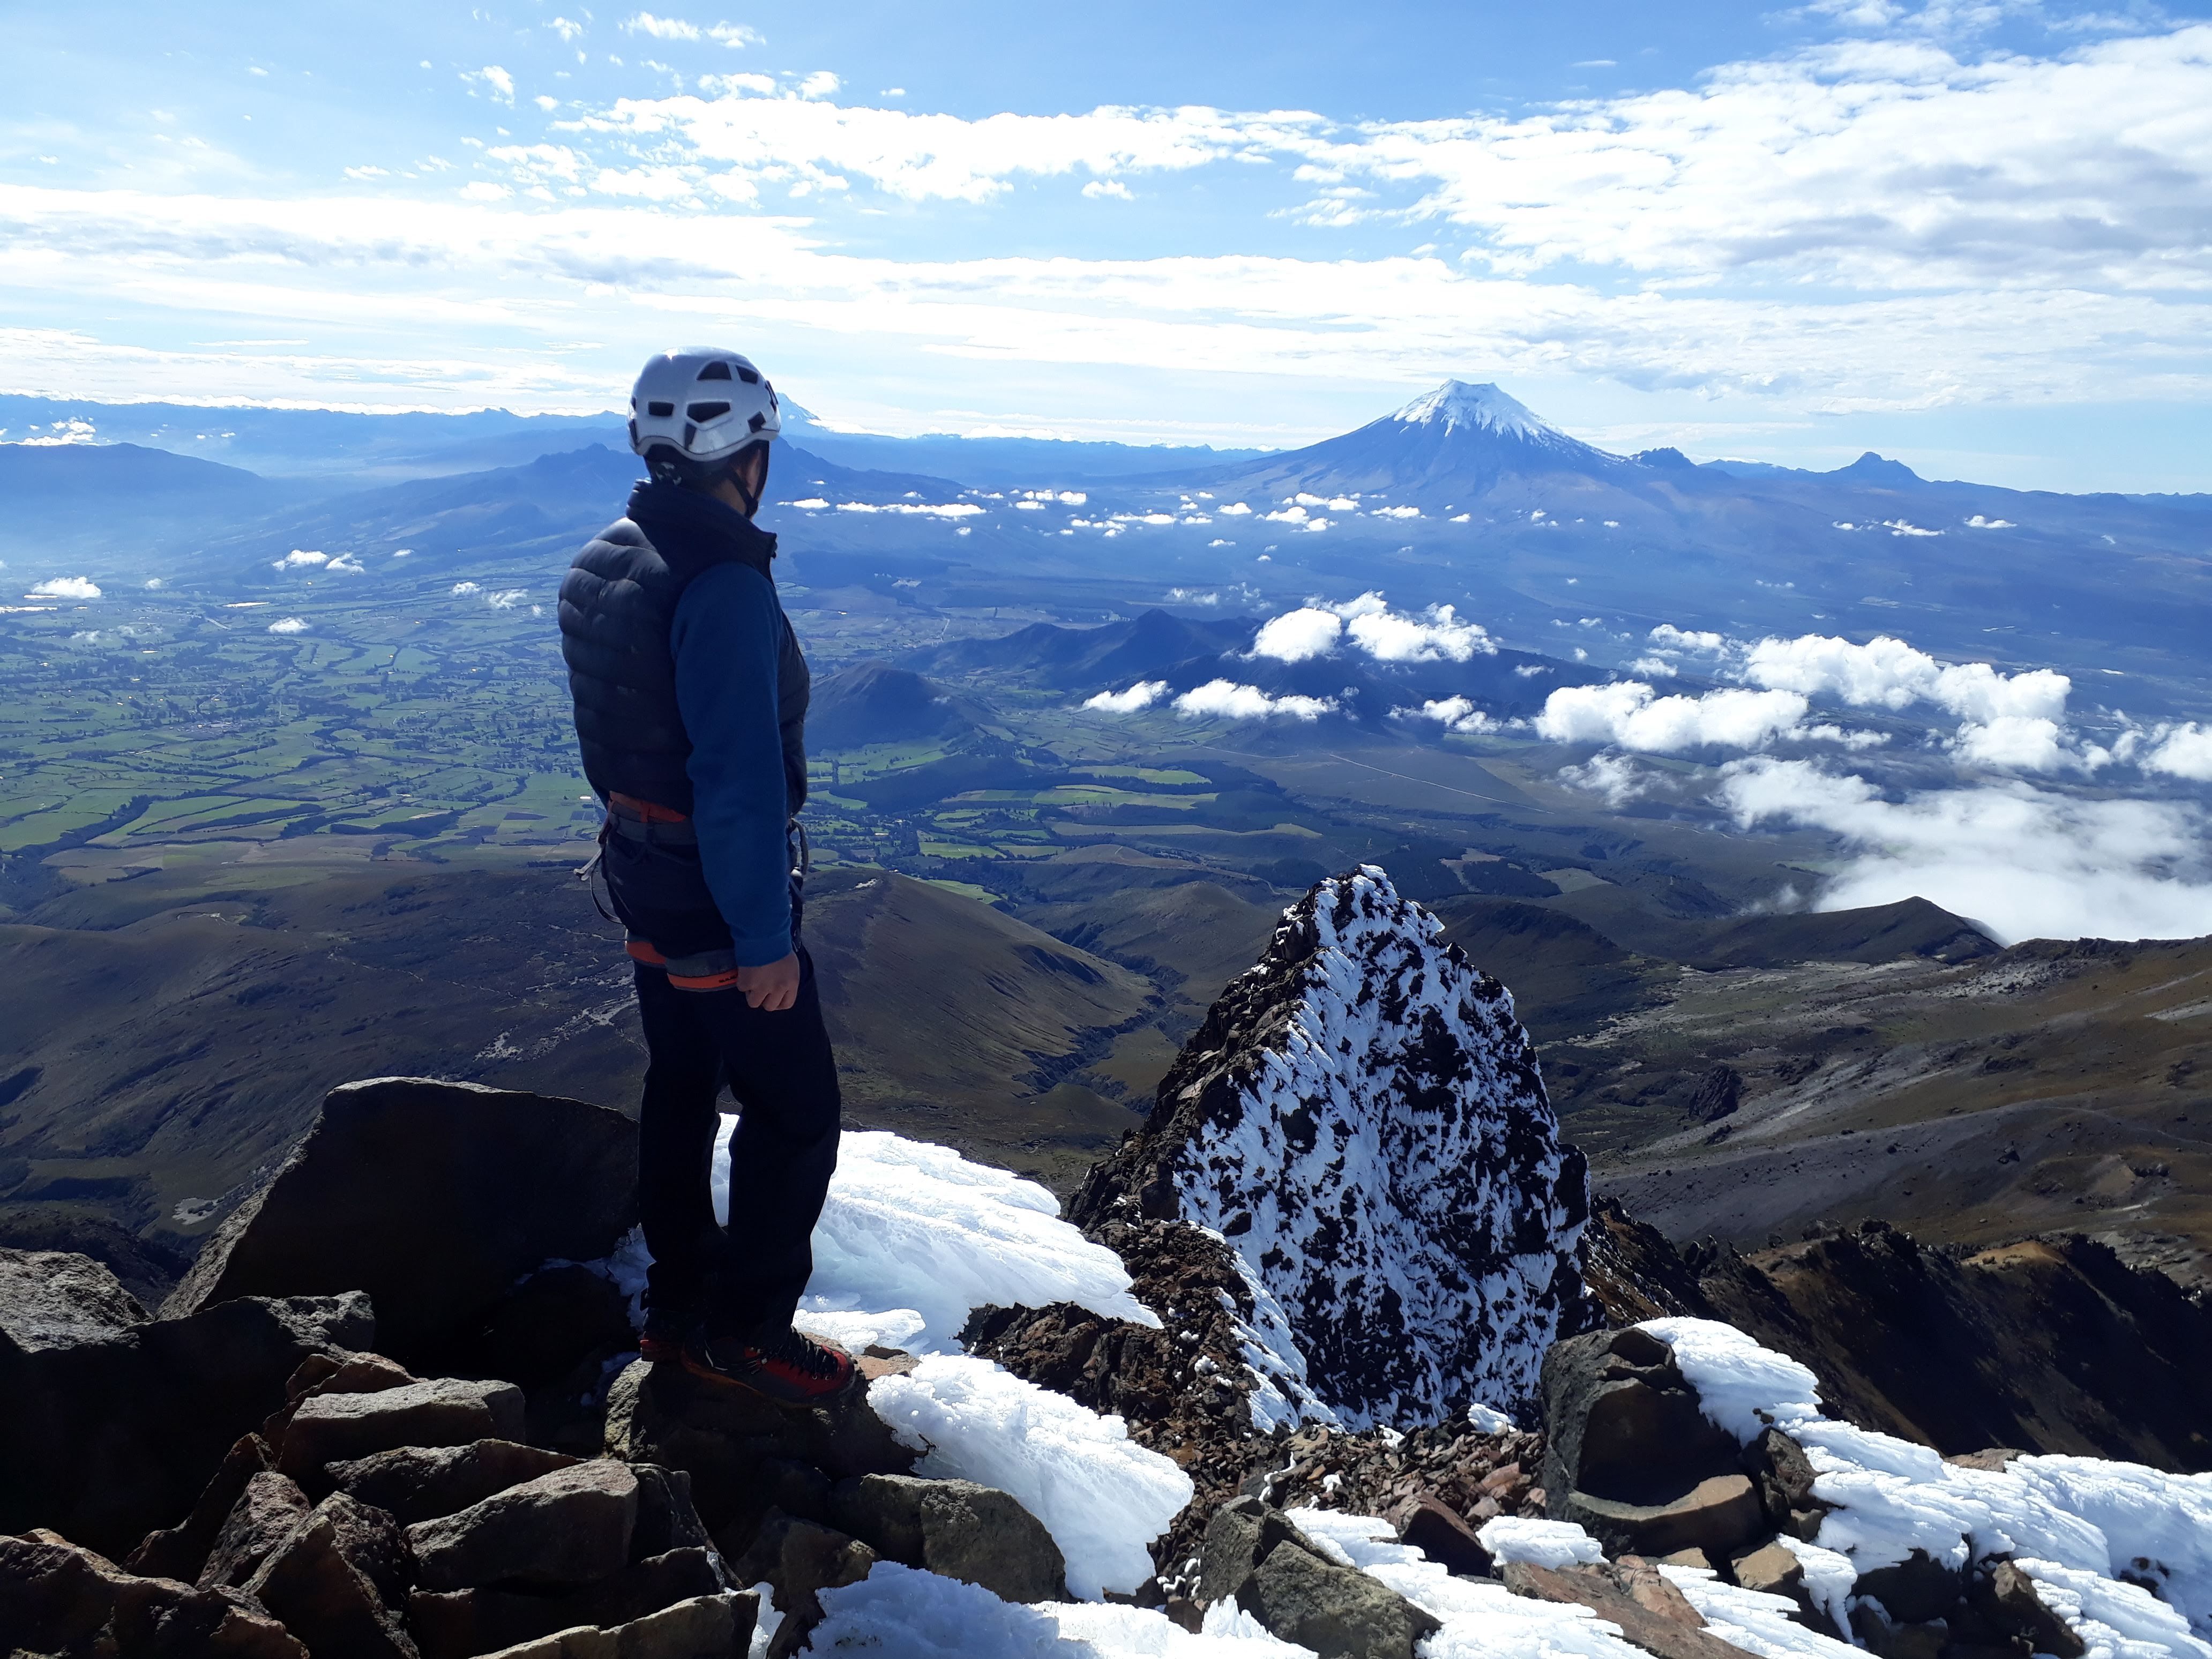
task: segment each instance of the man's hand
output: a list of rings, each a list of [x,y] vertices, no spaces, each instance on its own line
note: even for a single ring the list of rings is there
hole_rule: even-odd
[[[783,1012],[793,1006],[800,984],[800,967],[795,951],[777,961],[759,967],[738,967],[737,987],[746,998],[750,1008]]]

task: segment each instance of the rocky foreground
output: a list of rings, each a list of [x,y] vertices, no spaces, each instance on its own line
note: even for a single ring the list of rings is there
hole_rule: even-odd
[[[340,1659],[718,1659],[854,1649],[914,1655],[1425,1659],[2212,1659],[2212,1321],[2201,1302],[2077,1239],[1958,1258],[1876,1226],[1759,1256],[1674,1248],[1616,1209],[1589,1210],[1510,1003],[1373,871],[1317,888],[1185,1051],[1146,1127],[1095,1171],[1070,1225],[1040,1188],[895,1135],[848,1134],[802,1321],[860,1354],[865,1387],[832,1409],[789,1412],[638,1360],[633,1126],[582,1103],[402,1079],[342,1087],[282,1168],[227,1219],[154,1314],[100,1261],[63,1251],[0,1254],[0,1653]]]

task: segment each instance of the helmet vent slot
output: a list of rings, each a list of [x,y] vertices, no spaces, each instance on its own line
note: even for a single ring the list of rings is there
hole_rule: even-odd
[[[717,361],[708,363],[699,373],[697,379],[702,381],[712,380],[729,380],[732,377],[731,366],[726,362]]]
[[[732,405],[726,402],[703,402],[690,404],[686,411],[688,418],[695,422],[704,423],[719,419],[730,412]]]
[[[737,371],[738,379],[744,383],[750,385],[757,385],[760,383],[760,378],[757,371],[747,368],[741,367]]]
[[[672,416],[676,408],[672,402],[654,400],[647,403],[647,414],[652,418],[667,418]]]

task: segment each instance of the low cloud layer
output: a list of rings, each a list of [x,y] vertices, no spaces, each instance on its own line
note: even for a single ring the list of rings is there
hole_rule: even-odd
[[[1291,664],[1331,654],[1344,644],[1382,662],[1466,662],[1476,655],[1494,655],[1498,647],[1480,625],[1459,618],[1451,605],[1431,605],[1418,614],[1393,611],[1379,592],[1370,591],[1341,605],[1312,605],[1274,617],[1259,629],[1251,654]]]
[[[102,598],[102,590],[88,577],[62,577],[43,581],[33,586],[24,597],[29,599],[92,600]]]
[[[1533,724],[1538,735],[1550,742],[1602,744],[1637,752],[1676,754],[1715,745],[1750,750],[1762,748],[1801,726],[1809,708],[1806,697],[1794,691],[1723,689],[1697,696],[1677,695],[1659,697],[1649,684],[1629,681],[1601,685],[1560,688],[1551,694]]]
[[[1237,720],[1287,718],[1310,722],[1336,709],[1334,700],[1293,695],[1272,696],[1258,688],[1218,678],[1180,696],[1173,704],[1177,714],[1185,718],[1218,717]]]
[[[2019,781],[1917,793],[1893,801],[1861,777],[1829,773],[1812,762],[1759,757],[1724,768],[1718,795],[1743,828],[1780,823],[1820,829],[1841,836],[1856,854],[1820,895],[1820,908],[1839,909],[1890,903],[1917,895],[1984,926],[2005,943],[2027,938],[2189,938],[2212,933],[2212,871],[2204,815],[2194,806],[2163,802],[2080,799]]]

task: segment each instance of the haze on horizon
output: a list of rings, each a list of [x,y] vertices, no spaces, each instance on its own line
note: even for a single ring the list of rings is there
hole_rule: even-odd
[[[1720,1],[1657,15],[1612,0],[1563,15],[1431,6],[1133,9],[1112,23],[977,3],[913,15],[880,4],[833,4],[804,18],[702,5],[594,12],[550,0],[475,9],[347,4],[297,16],[228,1],[94,33],[56,13],[10,21],[22,95],[0,123],[0,391],[93,399],[587,412],[611,408],[646,352],[695,336],[739,343],[826,422],[844,428],[1291,447],[1360,425],[1449,376],[1492,381],[1590,443],[1832,468],[1872,447],[1935,475],[2037,488],[2203,490],[2212,447],[2212,0],[2106,9],[2030,0],[1829,0],[1781,10]]]

